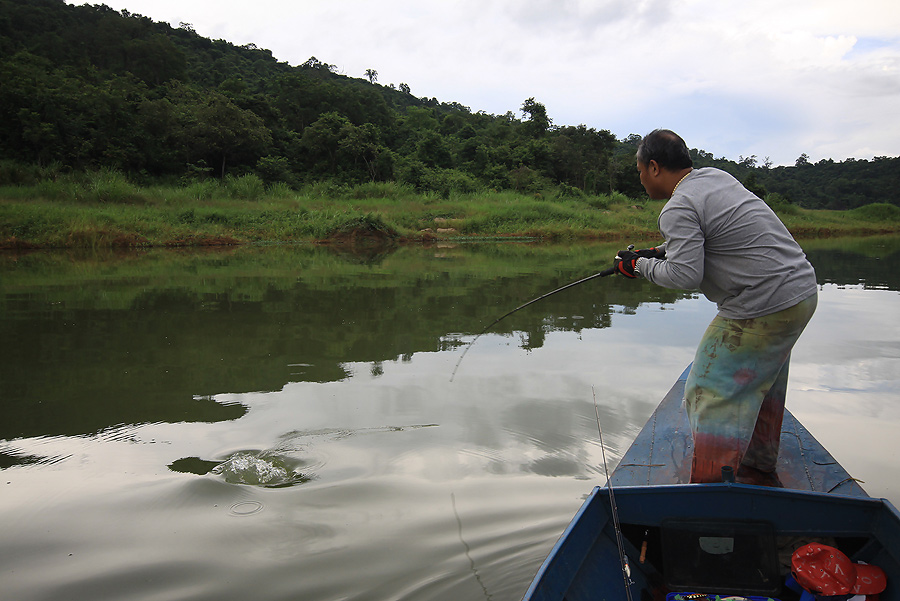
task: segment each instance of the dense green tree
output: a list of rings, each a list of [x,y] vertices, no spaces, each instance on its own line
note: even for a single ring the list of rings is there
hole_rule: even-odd
[[[221,93],[209,91],[202,95],[187,88],[178,91],[180,98],[179,113],[181,143],[187,153],[187,162],[192,163],[202,160],[215,167],[220,177],[224,177],[229,160],[236,164],[256,164],[259,158],[268,154],[271,143],[271,133],[264,127],[260,118],[253,112],[239,108]]]
[[[291,163],[286,157],[280,156],[265,156],[258,160],[254,170],[261,178],[266,185],[270,185],[276,183],[294,183],[295,179],[291,169]]]
[[[329,112],[324,114],[305,130],[302,136],[301,146],[304,152],[304,160],[310,170],[315,174],[333,176],[337,174],[341,139],[350,123],[347,118],[336,112]]]
[[[524,101],[521,110],[524,114],[528,115],[527,130],[530,136],[535,137],[540,137],[545,135],[550,128],[551,122],[546,109],[544,105],[535,101],[534,96]]]
[[[429,167],[449,168],[453,166],[452,156],[445,141],[445,138],[435,131],[425,131],[418,140],[416,151],[416,157],[424,164]]]
[[[614,135],[606,130],[597,131],[584,125],[558,128],[553,139],[554,175],[557,181],[564,182],[591,193],[611,192],[609,164],[618,143]]]
[[[758,181],[756,172],[752,171],[744,178],[743,183],[744,187],[761,199],[765,199],[768,193],[765,187]]]
[[[391,178],[393,174],[393,161],[392,152],[381,143],[379,130],[375,125],[368,123],[358,126],[347,123],[342,127],[340,139],[338,143],[339,152],[348,159],[351,164],[349,171],[355,174],[360,172],[361,167],[364,167],[365,174],[370,181],[386,180]]]
[[[531,97],[523,101],[518,114],[489,115],[458,103],[413,96],[407,84],[380,86],[373,68],[362,79],[344,76],[332,65],[313,57],[296,67],[277,60],[270,51],[252,44],[236,45],[199,36],[188,23],[177,28],[103,5],[71,5],[62,0],[0,0],[0,160],[83,170],[101,168],[118,169],[144,181],[208,174],[216,176],[254,174],[268,184],[280,181],[294,185],[324,179],[350,183],[396,179],[443,194],[480,188],[512,188],[530,192],[559,191],[571,195],[619,192],[637,199],[645,197],[633,159],[641,136],[631,135],[619,141],[611,132],[582,126],[554,126],[546,106]],[[900,158],[811,162],[805,153],[790,167],[773,167],[767,157],[760,167],[755,155],[734,162],[694,148],[695,165],[725,168],[761,195],[767,193],[807,207],[850,208],[874,202],[899,202]]]
[[[20,52],[0,62],[0,80],[3,84],[0,88],[0,143],[4,157],[13,158],[43,164],[57,157],[62,145],[58,114],[55,110],[57,91],[64,83],[64,77],[52,68],[50,61],[24,52]]]
[[[150,85],[159,85],[168,81],[182,78],[186,68],[186,60],[183,52],[175,46],[168,36],[158,33],[152,35],[145,39],[137,39],[129,41],[123,45],[124,63],[124,69]]]
[[[757,166],[758,161],[756,155],[752,155],[749,157],[744,157],[740,154],[738,162],[738,165],[744,168],[753,168]]]

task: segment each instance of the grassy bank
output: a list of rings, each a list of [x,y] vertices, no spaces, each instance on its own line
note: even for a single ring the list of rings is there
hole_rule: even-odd
[[[408,241],[467,238],[518,237],[548,240],[653,240],[658,237],[656,221],[662,202],[630,199],[621,195],[586,196],[576,190],[548,195],[526,195],[508,191],[450,195],[421,194],[407,186],[390,183],[368,184],[349,188],[320,183],[297,191],[284,186],[265,187],[256,176],[200,182],[181,187],[137,188],[115,172],[105,172],[76,181],[47,181],[36,185],[0,188],[0,248],[41,248],[181,246],[326,241],[361,235]],[[872,205],[851,211],[809,211],[789,204],[774,207],[791,231],[800,237],[894,233],[900,231],[900,209],[891,205]]]

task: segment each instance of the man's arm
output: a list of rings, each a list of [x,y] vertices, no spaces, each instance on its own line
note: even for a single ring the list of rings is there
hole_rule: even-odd
[[[636,265],[640,275],[660,286],[676,289],[698,289],[703,278],[704,270],[704,245],[705,239],[699,223],[699,219],[695,212],[687,208],[673,207],[662,212],[659,219],[660,230],[666,241],[656,248],[665,248],[666,259],[639,258]]]

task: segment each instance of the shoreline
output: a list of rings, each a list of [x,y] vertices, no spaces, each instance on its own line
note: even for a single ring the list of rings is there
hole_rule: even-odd
[[[8,188],[0,189],[0,251],[80,248],[148,248],[217,247],[286,243],[351,246],[428,244],[437,242],[513,240],[544,243],[573,242],[658,241],[657,217],[664,201],[635,200],[620,196],[545,198],[539,195],[495,191],[444,198],[420,193],[368,198],[305,196],[265,197],[253,200],[150,197],[122,202],[78,202],[13,195]],[[790,205],[775,205],[773,209],[794,237],[799,239],[900,234],[900,207],[882,203],[846,211],[812,210]]]

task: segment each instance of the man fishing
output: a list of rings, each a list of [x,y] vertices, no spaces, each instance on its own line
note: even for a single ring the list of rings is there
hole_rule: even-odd
[[[695,168],[683,138],[668,130],[654,130],[641,141],[636,156],[640,180],[651,199],[668,199],[657,221],[665,243],[649,250],[620,250],[613,265],[617,273],[629,278],[643,277],[660,286],[679,289],[699,289],[719,310],[701,339],[685,389],[685,400],[694,442],[691,482],[721,482],[723,466],[731,466],[740,482],[780,486],[775,472],[785,403],[790,352],[817,307],[816,275],[805,254],[773,211],[732,176],[715,168]]]

